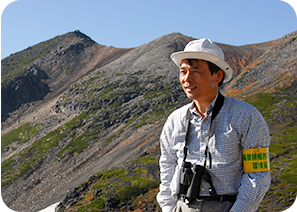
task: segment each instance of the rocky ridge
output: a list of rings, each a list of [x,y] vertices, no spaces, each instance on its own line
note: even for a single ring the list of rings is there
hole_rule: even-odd
[[[1,100],[2,104],[1,111],[1,115],[2,125],[5,124],[8,126],[17,121],[14,117],[21,114],[12,114],[17,109],[22,109],[22,114],[29,109],[28,113],[32,113],[37,107],[61,94],[69,85],[95,69],[104,65],[120,57],[132,49],[121,49],[99,45],[90,38],[79,31],[76,31],[57,37],[28,48],[22,51],[11,55],[1,61]],[[3,125],[2,129],[7,127]]]

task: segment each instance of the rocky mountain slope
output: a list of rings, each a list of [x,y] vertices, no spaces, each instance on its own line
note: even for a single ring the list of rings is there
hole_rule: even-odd
[[[159,136],[167,116],[175,109],[189,102],[178,83],[178,70],[169,57],[172,52],[183,50],[186,43],[193,39],[177,33],[169,34],[134,49],[119,49],[112,47],[101,46],[79,31],[75,31],[36,45],[2,60],[1,68],[2,116],[1,163],[2,185],[2,196],[5,203],[11,208],[18,211],[36,211],[58,201],[62,201],[58,210],[71,211],[103,210],[108,211],[155,211],[159,210],[154,197],[157,192],[158,178]],[[223,90],[223,94],[250,102],[260,110],[268,122],[273,140],[270,150],[273,179],[271,187],[259,210],[268,211],[283,209],[290,206],[296,196],[297,186],[295,169],[296,165],[296,121],[297,115],[296,70],[297,32],[293,32],[277,40],[265,43],[242,46],[234,46],[219,44],[225,53],[226,59],[235,71],[234,79]],[[117,187],[116,182],[122,182]]]
[[[120,49],[112,47],[103,46],[98,44],[85,35],[78,31],[75,31],[46,41],[17,53],[11,55],[1,61],[1,100],[2,104],[1,111],[1,117],[2,123],[8,118],[12,119],[9,123],[17,121],[9,113],[23,107],[23,114],[29,107],[31,112],[38,106],[61,94],[69,85],[95,69],[105,65],[120,57],[132,49]]]

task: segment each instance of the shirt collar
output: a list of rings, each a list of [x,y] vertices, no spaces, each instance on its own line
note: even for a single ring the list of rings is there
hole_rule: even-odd
[[[206,111],[207,117],[210,115],[211,115],[213,108],[215,104],[216,100],[218,96],[218,92],[217,94],[208,107]],[[195,105],[194,100],[190,106],[190,110],[191,114],[195,114],[201,116],[197,111],[195,107]]]

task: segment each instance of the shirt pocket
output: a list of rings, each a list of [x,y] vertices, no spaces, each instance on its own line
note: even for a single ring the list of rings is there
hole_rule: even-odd
[[[214,159],[221,163],[230,163],[228,164],[235,162],[241,157],[241,153],[242,151],[240,145],[240,141],[238,133],[233,129],[231,125],[229,125],[225,132],[218,133],[211,137],[210,142],[210,152],[212,153],[213,159]]]

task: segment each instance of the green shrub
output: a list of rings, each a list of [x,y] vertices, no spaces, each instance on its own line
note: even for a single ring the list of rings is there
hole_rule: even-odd
[[[286,166],[285,171],[278,177],[282,180],[287,183],[292,183],[296,185],[297,185],[297,158],[295,158],[288,164],[290,165]]]
[[[18,141],[16,142],[19,144],[21,144],[26,142],[29,141],[32,136],[37,134],[38,133],[40,124],[33,127],[30,126],[29,122],[22,125],[16,129],[14,129],[7,133],[2,136],[1,137],[1,152],[3,153],[6,147],[14,142]]]
[[[65,156],[65,152],[67,152],[69,154],[78,153],[83,152],[81,151],[89,146],[89,144],[88,143],[90,139],[89,132],[90,131],[86,131],[77,137],[72,139],[70,143],[69,143],[62,149],[58,152],[57,157],[62,158],[66,157]]]
[[[149,189],[157,187],[159,183],[156,182],[152,180],[142,180],[142,182],[137,185],[128,186],[123,188],[120,190],[118,200],[119,198],[119,202],[124,202],[133,199],[139,195],[143,193],[146,193]]]
[[[83,126],[85,121],[89,118],[89,114],[88,114],[85,112],[82,113],[68,122],[64,125],[69,131]]]
[[[106,141],[108,144],[111,143],[112,139],[117,136],[115,135],[111,135]]]
[[[275,98],[274,99],[273,94],[267,93],[258,93],[253,96],[253,97],[246,100],[248,102],[253,105],[261,112],[263,116],[266,120],[270,119],[271,113],[271,111],[277,108],[277,103],[279,103],[280,99],[281,98]]]
[[[135,160],[136,161],[137,161],[144,164],[157,164],[158,162],[158,161],[155,157],[151,156],[152,157],[146,156],[142,156],[144,157],[141,157]]]
[[[21,156],[21,160],[19,160],[19,164],[18,165],[14,170],[14,172],[8,170],[12,169],[11,168],[10,164],[11,166],[15,161],[14,156],[8,159],[2,163],[3,165],[1,168],[2,173],[6,173],[2,176],[2,186],[10,183],[16,179],[28,173],[39,160],[44,157],[46,152],[53,147],[58,145],[59,143],[66,135],[65,133],[60,133],[62,128],[57,128],[57,129],[48,133],[47,135],[40,139],[36,141],[29,147],[23,150],[19,153],[19,156]]]
[[[76,211],[79,212],[85,212],[86,210],[86,208],[82,206],[83,207],[81,207]]]
[[[12,165],[15,161],[14,156],[6,160],[1,163],[1,175],[3,175],[5,171],[9,170],[12,166]]]
[[[94,200],[93,200],[90,204],[86,206],[86,209],[93,209],[95,208],[102,209],[106,206],[105,205],[106,200],[102,198],[98,198]]]
[[[101,178],[104,180],[104,179],[108,179],[113,177],[116,176],[119,178],[122,178],[126,176],[126,172],[125,168],[124,170],[118,168],[114,168],[114,169],[107,171],[104,172]]]

